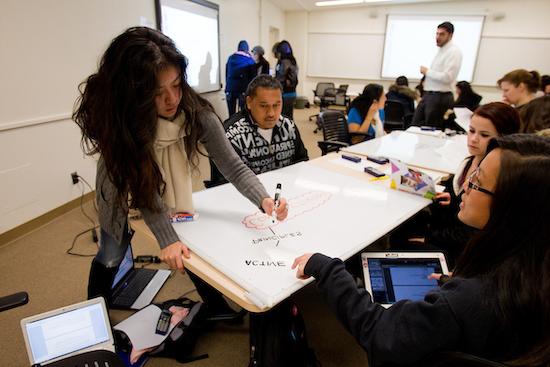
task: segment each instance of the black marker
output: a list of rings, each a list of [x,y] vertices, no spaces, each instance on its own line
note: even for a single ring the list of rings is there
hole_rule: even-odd
[[[276,186],[276,188],[274,198],[274,208],[272,214],[272,220],[274,224],[276,221],[276,210],[279,206],[279,203],[282,185],[279,182]]]

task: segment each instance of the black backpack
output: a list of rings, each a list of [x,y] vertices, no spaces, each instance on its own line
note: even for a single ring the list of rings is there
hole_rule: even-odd
[[[301,313],[296,305],[291,300],[286,300],[265,313],[250,314],[250,345],[251,351],[249,367],[276,367],[280,366],[289,367],[316,367],[320,365],[312,348],[308,346],[304,321]]]

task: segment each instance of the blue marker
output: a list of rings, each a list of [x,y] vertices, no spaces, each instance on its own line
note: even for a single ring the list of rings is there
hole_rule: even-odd
[[[436,131],[436,127],[428,126],[421,126],[420,129],[424,131]]]

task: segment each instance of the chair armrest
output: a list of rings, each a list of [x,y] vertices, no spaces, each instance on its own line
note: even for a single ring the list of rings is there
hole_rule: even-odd
[[[337,141],[330,140],[328,141],[318,141],[318,146],[321,150],[323,155],[327,153],[330,148],[332,148],[336,147],[337,151],[341,148],[348,147],[349,145],[348,143]]]
[[[23,305],[28,303],[28,296],[27,292],[19,292],[7,296],[1,297],[0,298],[0,312],[16,307]]]

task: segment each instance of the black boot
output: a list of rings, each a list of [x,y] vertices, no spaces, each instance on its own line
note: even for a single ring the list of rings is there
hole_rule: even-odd
[[[233,310],[228,304],[221,293],[199,277],[188,270],[187,273],[194,284],[196,289],[203,301],[206,310],[205,315],[207,321],[215,322],[222,321],[228,324],[237,325],[244,323],[243,319],[247,312],[245,310],[237,311]]]
[[[111,296],[111,289],[112,283],[116,274],[118,267],[107,267],[98,261],[94,258],[91,264],[91,267],[89,275],[88,292],[88,300],[99,296],[103,296],[108,306],[110,304]]]

